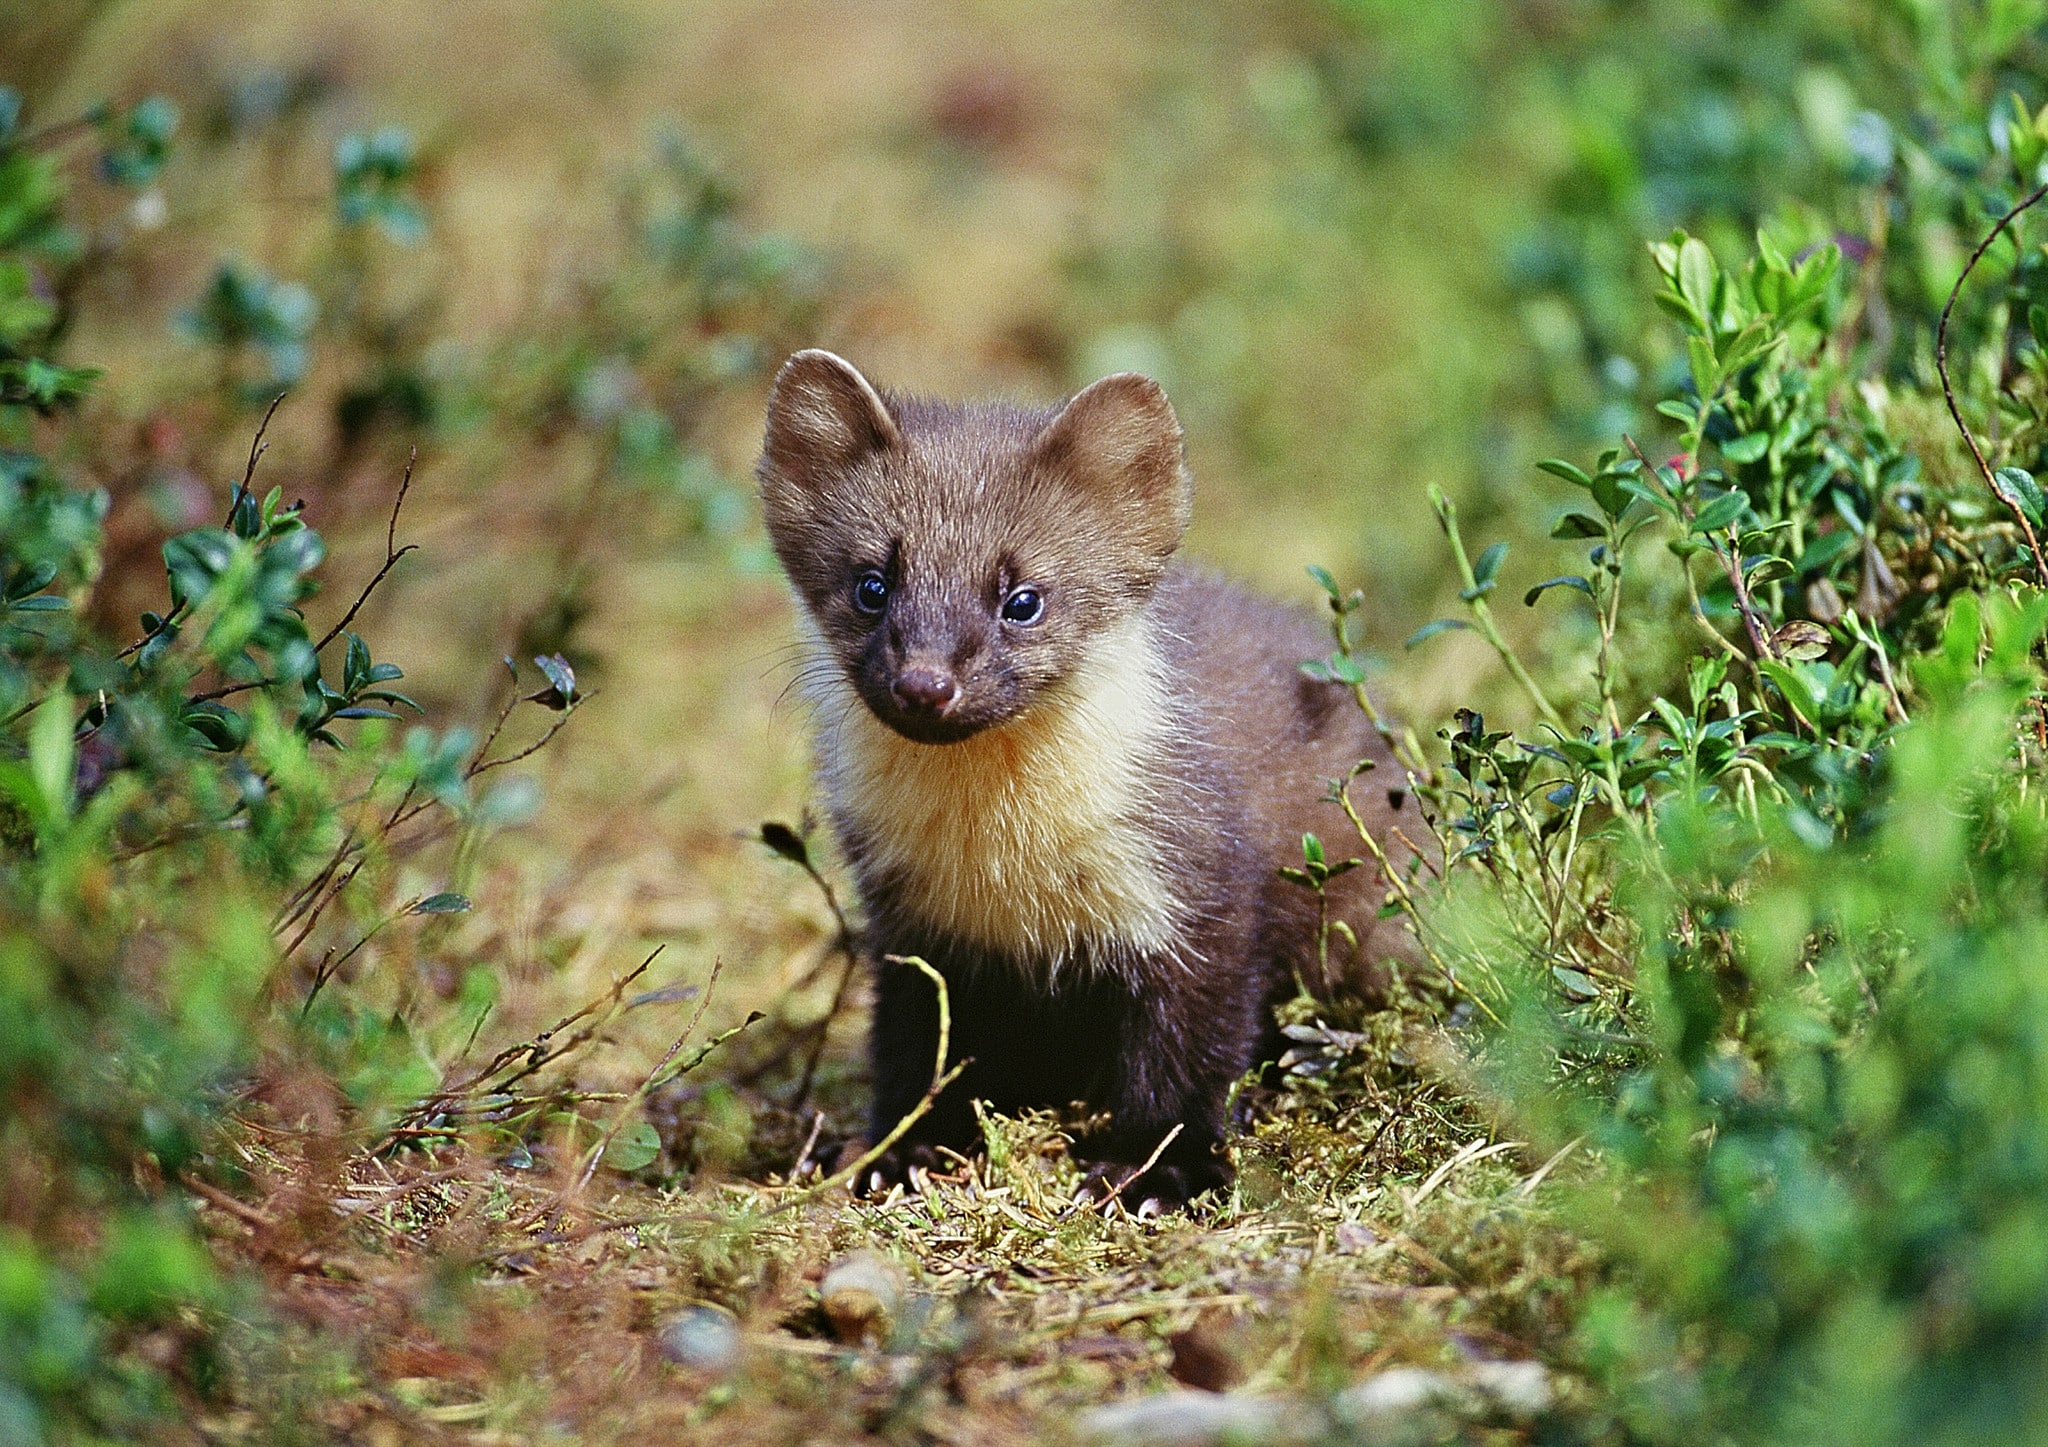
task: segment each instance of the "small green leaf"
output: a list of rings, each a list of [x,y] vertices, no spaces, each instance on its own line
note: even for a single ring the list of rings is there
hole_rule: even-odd
[[[1693,532],[1700,533],[1713,532],[1734,524],[1748,509],[1748,499],[1742,492],[1733,491],[1719,494],[1696,510],[1690,525]]]
[[[1797,661],[1811,661],[1825,656],[1831,644],[1831,638],[1826,627],[1808,620],[1795,620],[1782,626],[1773,636],[1773,647],[1780,656]]]
[[[2031,473],[2021,468],[2008,466],[1999,468],[1994,475],[1994,486],[2000,497],[2025,515],[2029,522],[2038,528],[2042,525],[2044,503],[2043,492]]]
[[[1812,724],[1822,694],[1802,673],[1792,666],[1770,659],[1758,660],[1758,668],[1775,686],[1793,712],[1802,720]]]
[[[535,657],[535,664],[550,683],[550,688],[536,696],[536,700],[551,708],[564,709],[577,698],[577,684],[573,669],[560,654]]]
[[[1590,487],[1593,479],[1580,468],[1566,460],[1552,458],[1542,460],[1536,464],[1539,469],[1581,487]]]
[[[451,892],[442,892],[425,898],[413,906],[409,913],[420,915],[467,913],[471,908],[471,900],[463,894]]]
[[[1482,589],[1492,586],[1510,546],[1506,541],[1499,541],[1494,543],[1484,550],[1474,566],[1473,571],[1476,586]]]
[[[205,747],[213,752],[230,753],[239,750],[248,740],[251,729],[250,721],[240,713],[217,702],[206,701],[189,705],[180,715],[180,722],[197,734]]]
[[[70,815],[75,775],[74,707],[69,694],[59,691],[44,699],[29,729],[28,770],[48,819],[62,819]]]
[[[1694,237],[1688,237],[1680,244],[1676,261],[1676,280],[1680,293],[1702,318],[1710,319],[1713,311],[1717,269],[1711,253],[1705,243]]]
[[[1345,685],[1355,687],[1365,682],[1364,670],[1356,659],[1346,654],[1332,654],[1328,660],[1329,670],[1336,681]]]
[[[1593,596],[1591,585],[1585,577],[1577,575],[1566,575],[1545,580],[1531,588],[1525,595],[1525,605],[1533,606],[1539,597],[1548,590],[1559,587],[1571,588],[1589,597]]]
[[[1687,338],[1687,352],[1696,390],[1703,399],[1714,394],[1724,372],[1716,358],[1711,342],[1701,336],[1696,335]]]
[[[23,567],[9,579],[4,590],[0,590],[0,596],[8,600],[18,600],[38,592],[55,579],[58,569],[54,562],[45,562],[39,565]]]
[[[1742,435],[1721,444],[1721,453],[1731,461],[1740,464],[1753,463],[1764,456],[1769,447],[1770,434],[1759,431]]]
[[[1745,574],[1747,583],[1752,586],[1760,586],[1792,576],[1794,570],[1791,564],[1784,559],[1773,554],[1751,560],[1745,560]]]
[[[1631,504],[1636,486],[1633,480],[1611,472],[1604,471],[1592,479],[1590,489],[1596,502],[1610,520],[1618,520]]]
[[[1560,965],[1552,967],[1552,976],[1559,986],[1562,993],[1570,1000],[1581,1003],[1593,1000],[1598,997],[1598,987],[1592,977],[1578,969]]]
[[[1472,625],[1464,620],[1452,619],[1437,619],[1424,625],[1413,633],[1405,642],[1404,648],[1412,649],[1438,634],[1454,630],[1470,630]]]
[[[343,690],[352,695],[368,683],[372,660],[368,644],[358,635],[349,631],[344,634],[346,646],[343,674]]]
[[[638,1171],[650,1165],[660,1154],[661,1144],[659,1135],[653,1125],[645,1121],[637,1121],[625,1127],[607,1143],[601,1161],[608,1168],[624,1172]]]
[[[1840,528],[1835,531],[1823,534],[1808,544],[1795,563],[1795,571],[1802,574],[1823,570],[1856,547],[1859,540],[1855,533],[1846,528]]]

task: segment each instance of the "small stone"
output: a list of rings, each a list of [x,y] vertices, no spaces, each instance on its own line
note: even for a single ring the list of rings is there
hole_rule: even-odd
[[[1439,1373],[1419,1368],[1402,1367],[1380,1372],[1359,1382],[1339,1394],[1332,1405],[1339,1419],[1372,1441],[1396,1441],[1427,1436],[1445,1409],[1457,1406],[1460,1394],[1454,1381]]]
[[[1547,1368],[1534,1361],[1483,1361],[1474,1364],[1466,1375],[1470,1383],[1494,1410],[1516,1422],[1530,1421],[1551,1410],[1556,1398],[1555,1388]]]
[[[819,1288],[822,1308],[836,1337],[843,1342],[872,1346],[882,1343],[902,1310],[905,1286],[901,1270],[887,1258],[871,1250],[858,1250],[841,1257],[826,1271]]]
[[[728,1373],[737,1362],[740,1350],[740,1335],[737,1322],[729,1312],[711,1305],[697,1305],[677,1313],[660,1328],[657,1338],[660,1349],[671,1361],[694,1370],[720,1375]]]
[[[1214,1393],[1221,1393],[1238,1384],[1245,1374],[1230,1325],[1217,1315],[1204,1315],[1188,1327],[1171,1335],[1168,1340],[1172,1355],[1167,1374],[1185,1385]]]
[[[1089,1408],[1075,1422],[1081,1438],[1122,1447],[1207,1447],[1211,1444],[1260,1444],[1302,1442],[1316,1435],[1323,1425],[1318,1415],[1291,1398],[1245,1394],[1221,1394],[1189,1389],[1180,1389]]]
[[[1335,1238],[1339,1249],[1346,1252],[1356,1252],[1365,1250],[1379,1243],[1380,1237],[1371,1227],[1362,1222],[1344,1221],[1336,1227]]]

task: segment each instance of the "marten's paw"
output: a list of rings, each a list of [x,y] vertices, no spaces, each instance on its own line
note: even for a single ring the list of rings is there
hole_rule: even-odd
[[[1101,1201],[1112,1195],[1131,1214],[1141,1218],[1183,1209],[1206,1192],[1223,1190],[1229,1183],[1232,1171],[1222,1158],[1206,1161],[1156,1165],[1144,1170],[1129,1162],[1099,1161],[1087,1163],[1079,1194],[1084,1200]]]
[[[914,1192],[923,1192],[927,1175],[944,1173],[954,1168],[955,1163],[945,1157],[933,1146],[922,1143],[901,1142],[885,1152],[859,1174],[853,1184],[856,1193],[866,1197],[882,1197],[899,1184]]]

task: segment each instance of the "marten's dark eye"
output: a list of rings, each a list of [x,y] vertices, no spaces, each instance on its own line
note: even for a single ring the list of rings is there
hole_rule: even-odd
[[[1044,602],[1041,594],[1035,588],[1023,587],[1012,592],[1003,603],[1000,614],[1003,620],[1013,624],[1028,626],[1039,621],[1044,612]]]
[[[865,573],[856,581],[853,591],[853,601],[857,610],[865,614],[874,615],[881,613],[886,603],[889,592],[888,584],[882,574],[872,570]]]

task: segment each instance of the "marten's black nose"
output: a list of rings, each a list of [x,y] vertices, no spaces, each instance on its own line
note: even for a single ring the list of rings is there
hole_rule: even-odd
[[[892,682],[891,691],[896,700],[907,709],[943,713],[958,695],[958,687],[952,675],[940,667],[916,666],[907,669]]]

